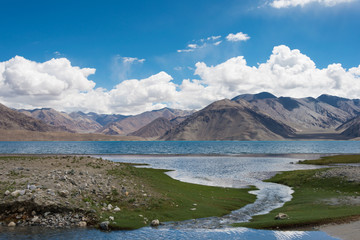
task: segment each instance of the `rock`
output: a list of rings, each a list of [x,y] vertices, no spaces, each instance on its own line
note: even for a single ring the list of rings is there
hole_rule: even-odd
[[[116,206],[114,209],[114,212],[119,212],[121,209],[120,208]]]
[[[69,194],[70,193],[66,190],[61,190],[60,192],[59,190],[59,195],[62,197],[67,197]]]
[[[36,189],[37,187],[34,185],[27,185],[27,189],[31,190],[31,191]]]
[[[110,203],[107,207],[107,208],[109,211],[112,210],[113,207]]]
[[[79,227],[86,227],[87,225],[88,224],[84,221],[80,221],[78,224]]]
[[[151,225],[152,227],[156,227],[160,225],[160,221],[157,219],[151,221]]]
[[[105,230],[105,231],[109,230],[109,221],[105,221],[100,223],[100,228],[101,230]]]
[[[16,190],[12,192],[11,195],[11,196],[16,197],[18,197],[20,194],[20,190]]]
[[[19,194],[22,196],[25,195],[26,191],[24,190],[19,190]]]
[[[40,222],[40,220],[38,216],[34,216],[31,220],[31,222],[38,223],[36,222]]]
[[[12,222],[11,221],[8,225],[8,227],[15,227],[16,225],[16,223]]]
[[[10,195],[12,193],[8,190],[6,190],[4,194],[6,196]]]
[[[281,220],[289,218],[288,217],[288,215],[284,213],[280,213],[276,215],[275,218],[277,220]]]
[[[114,217],[113,216],[109,216],[109,220],[114,221]]]
[[[189,210],[194,211],[196,210],[196,208],[192,208]]]

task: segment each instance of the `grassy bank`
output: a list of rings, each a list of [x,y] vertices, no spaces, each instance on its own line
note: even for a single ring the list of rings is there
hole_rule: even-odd
[[[109,174],[122,178],[126,173],[131,177],[136,177],[151,188],[151,192],[146,193],[152,195],[158,196],[150,200],[149,204],[143,206],[129,207],[128,203],[134,202],[135,199],[128,199],[127,202],[113,201],[112,204],[118,205],[122,210],[116,214],[104,212],[101,215],[101,220],[106,220],[111,215],[116,220],[109,225],[114,229],[132,229],[142,227],[148,225],[151,220],[158,219],[163,222],[168,221],[178,221],[190,219],[214,216],[222,216],[230,212],[254,201],[256,196],[248,193],[249,190],[253,190],[255,188],[247,189],[238,189],[214,187],[200,185],[181,182],[173,179],[165,174],[166,170],[139,168],[135,168],[129,165],[127,169],[117,170],[116,169],[109,171]]]
[[[46,212],[50,212],[53,217],[57,212],[64,215],[61,221],[62,226],[72,226],[77,225],[79,221],[87,221],[87,225],[94,225],[103,221],[109,221],[111,229],[134,229],[150,225],[151,220],[158,219],[162,222],[169,221],[178,221],[196,218],[224,215],[254,201],[256,197],[247,192],[255,188],[237,189],[205,186],[181,182],[173,179],[165,174],[166,170],[161,170],[135,167],[130,164],[113,162],[88,156],[0,156],[0,220],[7,224],[12,221],[19,225],[23,224],[32,225],[41,224],[32,222],[32,212],[36,209],[37,216],[49,226],[54,226],[54,221],[50,222]],[[85,220],[78,216],[75,223],[64,220],[75,215],[85,216]],[[116,206],[120,208],[120,212],[114,210]],[[19,220],[20,213],[23,221]]]
[[[350,181],[343,177],[336,176],[330,177],[325,174],[330,169],[319,169],[315,170],[303,170],[280,173],[267,181],[287,185],[294,188],[293,199],[282,207],[273,211],[268,214],[254,217],[251,222],[239,224],[237,226],[256,228],[263,228],[272,229],[283,228],[281,229],[307,226],[311,226],[340,221],[360,216],[360,205],[358,200],[360,197],[360,184],[355,181]],[[310,161],[303,161],[303,163],[313,163],[321,165],[332,163],[351,163],[358,162],[359,156],[334,156]],[[275,216],[279,213],[284,213],[288,215],[288,219],[279,220],[275,220]]]
[[[334,156],[331,156],[323,157],[319,159],[315,160],[307,160],[299,161],[300,164],[304,164],[323,165],[337,164],[354,163],[360,163],[360,155],[338,155]]]

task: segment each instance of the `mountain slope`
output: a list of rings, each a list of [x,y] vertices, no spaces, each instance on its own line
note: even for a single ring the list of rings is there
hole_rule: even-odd
[[[19,112],[23,113],[29,116],[42,121],[47,124],[58,127],[64,127],[73,131],[78,132],[93,132],[103,127],[98,123],[88,118],[80,116],[73,118],[67,114],[62,112],[59,112],[53,109],[49,108],[41,108],[43,109],[27,110],[19,110]]]
[[[352,119],[338,127],[336,130],[341,131],[341,136],[352,138],[360,137],[360,116],[359,116]]]
[[[294,129],[273,119],[269,116],[253,108],[249,103],[244,100],[240,99],[236,101],[232,101],[225,99],[211,104],[205,108],[195,113],[190,116],[176,127],[168,131],[161,139],[166,140],[279,140],[290,136],[294,133]]]
[[[267,93],[260,93],[261,97],[256,96],[260,94],[254,94],[254,96],[247,96],[244,98],[242,94],[232,100],[237,101],[238,99],[249,99],[247,101],[258,108],[261,111],[266,113],[275,119],[280,121],[300,131],[334,129],[349,119],[354,117],[353,113],[349,112],[316,99],[310,97],[306,98],[274,97],[274,95]]]
[[[0,129],[9,130],[22,130],[37,131],[41,132],[66,130],[67,129],[56,127],[50,126],[45,123],[41,121],[28,116],[24,114],[11,109],[1,104],[0,105]]]
[[[103,128],[97,132],[110,135],[126,135],[130,133],[134,132],[160,117],[166,118],[166,119],[170,120],[180,116],[185,116],[189,115],[192,111],[186,111],[174,109],[167,108],[163,108],[163,109],[145,112],[138,115],[128,117],[124,119],[111,123],[107,125]]]
[[[128,136],[137,136],[145,138],[155,138],[163,135],[169,130],[177,123],[173,122],[163,117],[160,117],[136,131],[132,133],[128,134]]]

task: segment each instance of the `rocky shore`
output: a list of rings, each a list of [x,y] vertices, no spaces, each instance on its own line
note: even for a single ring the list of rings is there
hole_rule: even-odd
[[[121,207],[134,208],[140,205],[145,205],[152,197],[147,191],[146,186],[140,183],[136,177],[132,177],[127,171],[128,165],[85,156],[47,156],[43,157],[25,156],[0,157],[0,224],[8,226],[41,226],[48,227],[101,226],[99,217],[103,214],[108,215],[121,211]],[[110,173],[115,170],[124,173],[122,177]],[[114,217],[109,217],[110,222]],[[122,207],[114,205],[118,203]]]

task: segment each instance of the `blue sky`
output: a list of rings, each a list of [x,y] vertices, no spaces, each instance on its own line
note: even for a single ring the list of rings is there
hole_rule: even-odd
[[[2,1],[0,13],[0,62],[4,63],[17,56],[36,63],[43,63],[52,59],[64,58],[70,62],[72,67],[96,69],[96,73],[83,76],[97,84],[81,82],[87,86],[76,89],[82,93],[101,87],[104,94],[109,92],[126,79],[146,79],[163,71],[172,78],[166,82],[176,85],[174,94],[165,98],[153,99],[151,94],[144,94],[148,97],[135,100],[128,99],[119,105],[109,102],[120,100],[106,100],[107,107],[102,106],[92,109],[87,106],[66,103],[66,110],[94,110],[110,112],[134,113],[166,106],[189,108],[199,108],[217,98],[240,94],[248,90],[270,90],[262,83],[256,87],[236,89],[230,93],[214,93],[212,97],[204,97],[195,104],[183,103],[175,95],[180,91],[184,79],[199,80],[204,87],[209,86],[216,81],[208,76],[219,74],[209,67],[218,65],[241,55],[246,61],[246,67],[256,67],[269,60],[275,46],[287,46],[280,51],[300,51],[299,56],[307,56],[316,66],[316,70],[327,69],[330,64],[339,63],[345,72],[352,68],[358,67],[360,63],[360,13],[360,0],[312,0],[307,5],[305,0],[289,1],[295,4],[282,7],[274,7],[274,1],[267,0],[210,0],[184,1],[159,0],[149,1],[143,0],[121,1],[28,1],[18,0],[16,1]],[[23,90],[30,78],[21,81],[22,87],[15,83],[18,89],[10,96],[0,92],[0,100],[14,107],[41,107],[47,102],[53,107],[60,108],[65,105],[46,95],[54,94],[50,91],[36,92]],[[230,34],[242,33],[250,39],[239,41],[228,41],[226,37]],[[356,97],[353,93],[345,92],[346,84],[339,91],[323,89],[325,92]],[[248,85],[247,80],[237,79],[239,85]],[[136,103],[150,100],[150,105],[142,106]],[[195,64],[199,62],[206,64],[201,71]],[[352,81],[357,80],[359,76],[354,68]],[[230,76],[228,81],[224,76],[224,82],[232,81],[234,77]],[[134,110],[125,108],[127,102]],[[216,39],[206,39],[213,36],[221,36]],[[275,0],[283,4],[287,0]],[[233,69],[225,67],[230,73]],[[60,99],[62,93],[56,93]],[[180,98],[192,95],[188,93]],[[286,90],[277,92],[281,95]],[[291,84],[296,88],[299,84]],[[292,92],[297,93],[304,88]],[[229,75],[226,71],[222,76]],[[8,81],[3,77],[4,84]],[[52,84],[47,82],[44,86]]]

